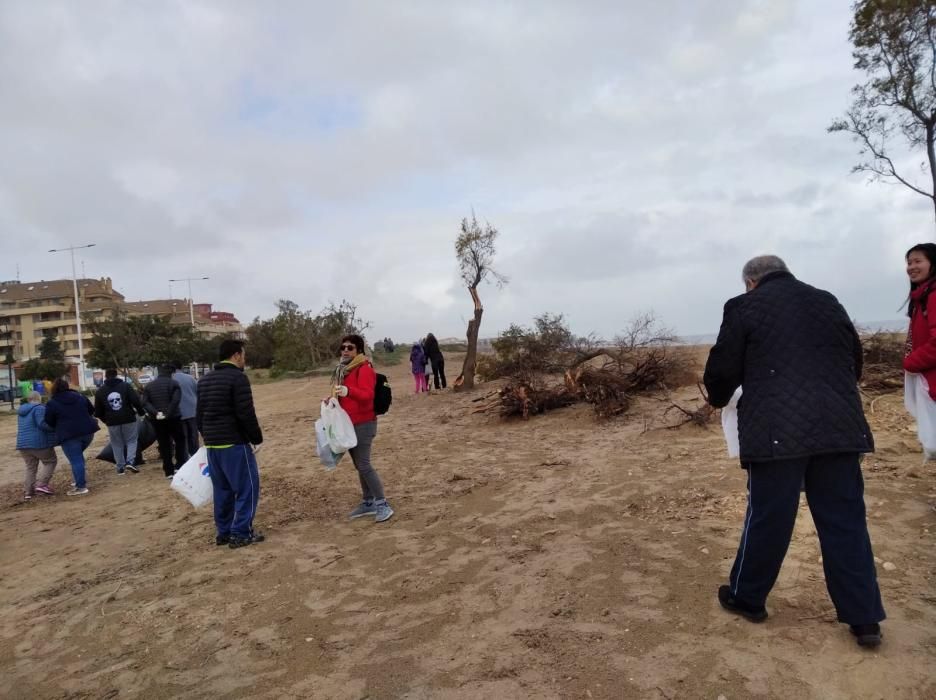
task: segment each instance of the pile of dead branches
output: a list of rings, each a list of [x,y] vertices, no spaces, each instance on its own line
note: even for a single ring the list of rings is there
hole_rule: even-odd
[[[870,393],[889,393],[902,390],[904,386],[904,373],[902,364],[906,350],[906,336],[901,333],[889,333],[881,331],[862,336],[862,346],[864,362],[861,384],[863,390]]]

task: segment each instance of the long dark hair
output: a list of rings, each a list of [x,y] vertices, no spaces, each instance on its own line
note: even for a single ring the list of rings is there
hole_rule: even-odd
[[[427,355],[435,355],[439,353],[440,349],[438,341],[434,335],[430,331],[427,335],[423,345]]]
[[[916,252],[922,253],[926,257],[930,264],[930,276],[924,283],[929,281],[936,277],[936,243],[918,243],[909,249],[904,256],[906,261],[910,254]],[[912,298],[908,296],[907,304],[908,308],[908,316],[912,317],[914,309],[914,303]],[[923,283],[910,282],[910,294]],[[921,308],[925,311],[927,302],[926,294],[920,301]]]
[[[60,377],[55,380],[52,386],[51,392],[52,396],[56,396],[69,390],[69,384],[67,380]]]

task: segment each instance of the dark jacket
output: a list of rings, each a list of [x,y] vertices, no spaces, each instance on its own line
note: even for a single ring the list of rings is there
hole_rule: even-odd
[[[151,417],[155,417],[158,412],[162,412],[167,419],[180,418],[181,387],[172,377],[172,368],[160,368],[158,377],[144,387],[143,391],[142,402],[146,411]]]
[[[197,403],[196,414],[197,426],[206,446],[215,446],[241,444],[259,444],[263,442],[263,436],[255,412],[250,384],[248,379],[242,370],[230,362],[223,362],[216,365],[212,371],[199,380],[197,386]]]
[[[56,439],[58,443],[74,438],[81,437],[97,432],[100,428],[93,415],[94,409],[90,401],[83,395],[73,390],[68,390],[54,395],[46,406],[45,422],[55,430]]]
[[[423,345],[424,351],[428,359],[434,363],[437,363],[443,357],[438,340],[431,334],[426,337],[426,339]]]
[[[726,302],[720,333],[706,364],[704,381],[712,406],[725,407],[739,385],[744,391],[737,407],[741,463],[778,460],[829,453],[873,451],[873,438],[863,412],[857,385],[862,369],[862,344],[846,312],[833,295],[801,282],[788,272],[766,274],[754,290]]]
[[[95,416],[103,421],[108,426],[114,426],[135,423],[137,415],[144,416],[144,410],[139,396],[131,385],[118,378],[106,379],[102,386],[95,394]]]
[[[17,411],[18,419],[16,442],[16,449],[43,449],[52,447],[56,444],[54,430],[44,422],[46,408],[43,404],[23,403]]]

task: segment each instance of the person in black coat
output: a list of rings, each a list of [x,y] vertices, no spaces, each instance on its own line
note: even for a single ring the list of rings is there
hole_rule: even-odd
[[[444,371],[444,358],[438,341],[432,333],[427,334],[424,344],[424,350],[431,365],[435,389],[446,388],[447,383]]]
[[[264,536],[252,528],[259,499],[260,488],[258,467],[255,455],[263,441],[263,435],[255,412],[249,379],[244,373],[246,354],[243,341],[230,339],[222,341],[219,350],[220,362],[197,383],[196,422],[207,452],[209,472],[213,487],[216,545],[228,544],[232,549],[264,541]]]
[[[93,415],[95,409],[87,397],[69,388],[68,382],[63,378],[55,379],[52,390],[52,397],[46,406],[45,421],[48,426],[54,429],[56,441],[61,445],[63,451],[71,466],[75,484],[65,495],[72,496],[85,495],[89,493],[86,482],[86,462],[83,454],[92,441],[95,432],[100,429]]]
[[[866,522],[860,454],[873,451],[873,438],[863,412],[857,384],[862,370],[861,343],[847,313],[832,294],[798,281],[777,256],[761,256],[748,261],[742,274],[747,292],[726,302],[719,336],[709,355],[703,378],[712,406],[723,408],[739,386],[743,389],[738,405],[740,461],[747,473],[748,505],[740,544],[728,583],[717,591],[722,607],[757,623],[767,618],[766,599],[778,575],[794,529],[802,483],[818,533],[828,589],[840,621],[848,624],[861,646],[876,646],[881,642],[880,622],[885,619]]]
[[[144,416],[144,411],[141,400],[132,386],[119,377],[116,369],[110,368],[105,371],[105,381],[95,395],[95,416],[103,421],[107,427],[116,467],[116,472],[119,476],[125,473],[125,468],[135,473],[140,472],[136,461],[138,457],[138,434],[137,415]]]
[[[181,386],[171,377],[174,370],[173,365],[165,365],[159,368],[158,377],[144,387],[142,401],[145,411],[153,423],[156,433],[159,453],[162,460],[164,473],[167,478],[171,479],[175,471],[184,464],[189,458],[185,436],[180,416]],[[176,457],[173,463],[173,452]]]

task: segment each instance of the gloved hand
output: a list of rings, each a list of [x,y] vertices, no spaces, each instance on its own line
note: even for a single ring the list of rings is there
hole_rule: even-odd
[[[162,411],[158,411],[156,415],[156,420],[163,420],[167,417],[165,415]]]
[[[255,455],[258,454],[261,450],[263,446],[262,444],[251,445],[254,456]]]
[[[337,385],[334,390],[335,395],[343,398],[348,396],[348,387],[343,385]]]

